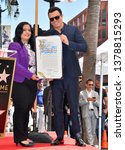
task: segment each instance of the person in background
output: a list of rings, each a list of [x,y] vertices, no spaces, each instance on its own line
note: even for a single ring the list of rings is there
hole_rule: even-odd
[[[17,25],[15,32],[15,36],[13,40],[15,42],[10,43],[9,48],[7,49],[16,51],[16,52],[12,57],[16,58],[16,63],[14,79],[13,87],[12,92],[12,96],[14,108],[13,122],[14,128],[14,141],[17,145],[19,144],[25,147],[33,146],[34,142],[29,139],[28,138],[28,128],[29,116],[29,112],[33,106],[36,97],[37,89],[37,82],[39,79],[35,73],[36,72],[35,61],[35,41],[33,31],[31,25],[27,22],[22,22]]]
[[[38,132],[44,132],[45,130],[45,122],[44,107],[43,98],[44,86],[43,82],[44,82],[42,79],[41,81],[38,85],[37,96],[37,110],[38,118],[37,116],[38,122],[37,120],[38,124]]]
[[[101,124],[101,133],[102,131],[101,135],[103,135],[103,132],[105,128],[105,122],[106,116],[108,113],[108,97],[106,92],[104,88],[102,88],[102,109]],[[98,78],[96,78],[95,83],[95,91],[98,92],[99,96],[100,94],[100,79]],[[99,140],[99,120],[98,118],[97,122],[96,131],[97,137]]]
[[[57,7],[51,7],[48,11],[48,16],[51,24],[53,28],[47,31],[46,31],[45,35],[59,35],[62,42],[63,55],[62,62],[63,75],[61,79],[54,79],[50,81],[50,85],[52,89],[52,96],[54,108],[54,126],[57,136],[57,138],[53,141],[52,141],[51,145],[57,145],[64,144],[64,113],[63,109],[64,99],[64,94],[66,93],[70,110],[71,119],[72,123],[73,134],[75,135],[76,145],[81,146],[86,146],[85,142],[82,140],[80,130],[80,125],[78,115],[78,99],[79,95],[78,86],[78,78],[81,74],[80,68],[76,54],[77,51],[84,52],[88,51],[87,50],[87,45],[82,35],[78,29],[74,26],[65,24],[63,21],[63,15],[61,9]]]
[[[7,121],[6,128],[6,132],[12,132],[13,130],[13,116],[14,108],[12,99],[11,98],[9,102],[8,113]]]
[[[66,94],[64,94],[64,107],[63,105],[64,109],[64,136],[66,136],[70,135],[69,131],[71,130],[69,130],[70,124],[70,111],[68,103],[68,100]]]
[[[99,99],[99,97],[98,93],[93,90],[94,83],[92,79],[88,79],[86,82],[86,89],[80,92],[79,101],[79,105],[81,108],[82,121],[84,122],[83,125],[85,122],[85,127],[87,138],[88,144],[92,145],[93,146],[95,145],[96,129],[96,124],[98,116]]]
[[[105,128],[107,133],[107,137],[108,137],[108,110],[105,117]],[[108,98],[108,86],[107,87],[106,85],[105,90]],[[107,138],[107,139],[108,139],[109,138]]]
[[[38,36],[42,36],[46,30],[42,30],[39,25],[40,24],[37,25],[38,31]],[[33,26],[33,31],[35,36],[35,23]]]
[[[54,128],[54,120],[53,122],[54,118],[53,108],[52,93],[51,86],[49,85],[44,89],[43,96],[44,109],[45,121],[46,126],[47,124],[46,129],[48,131],[55,131]]]

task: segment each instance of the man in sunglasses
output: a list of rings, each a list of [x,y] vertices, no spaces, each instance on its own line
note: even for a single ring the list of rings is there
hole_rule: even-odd
[[[57,7],[53,7],[48,10],[48,16],[51,24],[53,28],[52,28],[46,32],[46,35],[59,35],[62,42],[63,54],[62,67],[63,71],[63,75],[61,79],[53,79],[50,83],[52,90],[52,96],[54,107],[54,113],[55,129],[57,136],[57,138],[50,144],[55,145],[65,144],[64,143],[64,114],[63,109],[64,97],[64,93],[66,93],[68,99],[68,103],[70,108],[71,114],[71,119],[73,127],[73,133],[76,140],[76,145],[81,146],[86,146],[84,142],[81,137],[80,131],[80,127],[78,115],[78,99],[79,95],[78,88],[78,78],[81,74],[80,68],[76,54],[77,51],[84,52],[88,51],[87,50],[87,45],[82,35],[78,29],[74,26],[68,25],[63,22],[63,15],[61,9]]]
[[[97,92],[93,90],[94,83],[92,79],[88,79],[86,82],[86,89],[80,92],[79,101],[79,105],[81,108],[81,112],[83,124],[85,125],[86,134],[87,136],[87,140],[88,144],[93,145],[91,146],[95,146],[95,143],[94,143],[96,135],[96,124],[98,116],[99,99],[99,96]]]

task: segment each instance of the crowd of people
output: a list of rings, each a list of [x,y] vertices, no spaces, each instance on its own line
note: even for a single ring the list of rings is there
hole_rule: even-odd
[[[31,25],[27,22],[22,22],[18,24],[15,31],[15,35],[12,42],[7,49],[11,50],[15,50],[16,52],[12,57],[16,58],[16,63],[14,79],[12,94],[12,99],[14,108],[13,113],[13,125],[14,141],[17,145],[19,144],[26,147],[33,146],[34,142],[28,137],[29,128],[29,115],[34,105],[35,101],[37,106],[37,126],[38,132],[44,132],[50,130],[55,131],[57,136],[55,140],[50,145],[57,145],[64,144],[64,134],[66,130],[69,135],[76,140],[75,145],[80,146],[86,146],[86,143],[91,145],[95,147],[95,137],[98,136],[99,93],[100,88],[98,83],[97,87],[97,81],[95,82],[91,79],[86,80],[86,89],[79,93],[79,76],[81,76],[81,72],[77,57],[76,52],[87,52],[87,44],[84,38],[80,32],[75,26],[69,25],[63,22],[63,14],[60,8],[56,7],[53,7],[48,10],[48,17],[52,26],[50,30],[44,32],[43,35],[45,36],[56,35],[60,36],[62,43],[63,56],[62,61],[62,70],[63,74],[61,79],[53,79],[49,80],[49,86],[43,87],[43,80],[39,79],[36,73],[35,50],[35,39],[33,29]],[[104,100],[102,112],[105,122],[105,115],[108,113],[107,96],[103,90],[103,96]],[[85,128],[86,136],[86,142],[82,135],[83,128]],[[103,121],[102,132],[104,129],[104,123]],[[93,90],[94,84],[96,88]],[[47,127],[47,122],[49,124]],[[80,107],[81,113],[79,110]]]
[[[98,80],[94,83],[93,79],[88,79],[86,82],[86,89],[80,92],[79,99],[79,107],[81,110],[81,112],[79,112],[80,125],[82,137],[87,144],[97,147],[98,146],[99,130],[99,95],[95,90],[100,84],[97,85]],[[55,131],[54,128],[54,114],[53,109],[51,88],[46,81],[42,80],[42,82],[38,84],[37,97],[37,107],[36,111],[37,115],[35,127],[35,131],[33,128],[34,124],[33,121],[33,117],[34,117],[30,111],[28,128],[29,133],[33,131],[41,133],[44,133],[48,131]],[[64,104],[63,108],[64,114],[64,137],[67,136],[74,138],[74,136],[72,130],[72,122],[70,118],[70,109],[68,104],[68,100],[66,94],[64,96]],[[103,87],[103,92],[105,93],[103,99],[103,105],[102,111],[106,113],[102,114],[102,126],[101,124],[102,130],[102,135],[105,128],[108,131],[108,125],[107,121],[108,119],[107,114],[108,114],[107,110],[103,109],[107,109],[106,102],[108,98],[107,95],[107,87],[106,90]],[[9,111],[6,132],[12,132],[13,130],[13,122],[12,118],[14,110],[14,106],[12,104],[12,100],[10,106]],[[91,101],[93,101],[93,104],[91,104]],[[92,91],[92,96],[91,94]],[[108,136],[108,132],[107,133]]]

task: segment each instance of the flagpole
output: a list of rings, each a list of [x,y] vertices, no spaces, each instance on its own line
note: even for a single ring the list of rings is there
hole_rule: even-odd
[[[35,3],[35,36],[39,35],[38,34],[38,0],[36,0]]]
[[[33,113],[33,132],[36,132],[37,128],[36,129],[37,115],[37,97],[36,97],[34,102],[33,109],[34,110]],[[35,37],[39,36],[38,35],[38,0],[36,0],[35,3]]]

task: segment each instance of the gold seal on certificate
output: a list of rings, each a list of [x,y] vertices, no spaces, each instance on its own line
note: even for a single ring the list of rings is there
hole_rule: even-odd
[[[40,36],[36,38],[36,53],[37,69],[37,74],[39,78],[51,78],[58,79],[62,77],[62,43],[59,36],[57,35],[53,35],[51,36]]]

